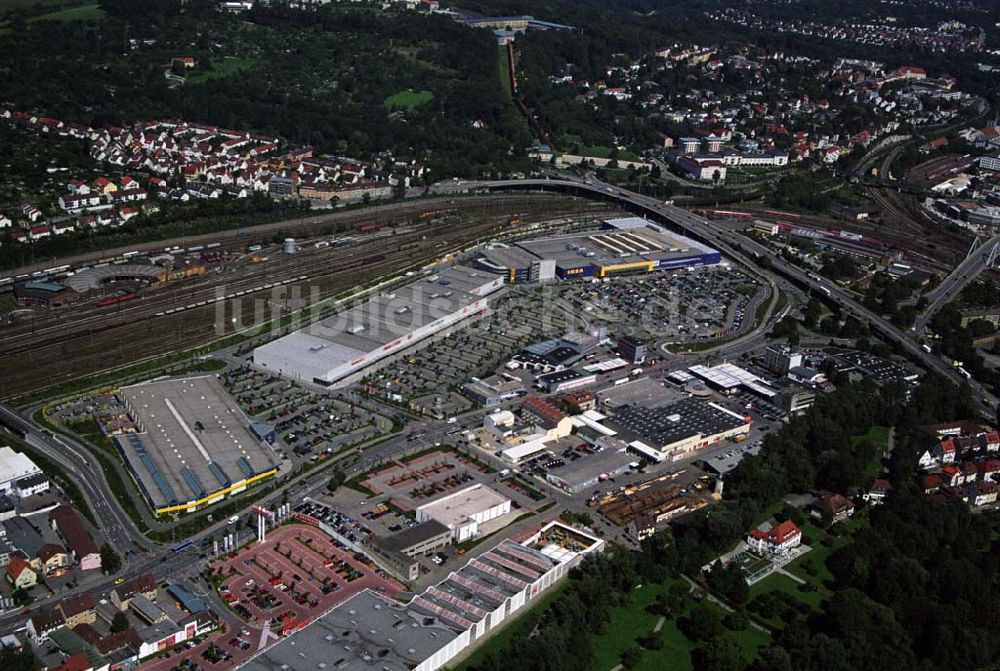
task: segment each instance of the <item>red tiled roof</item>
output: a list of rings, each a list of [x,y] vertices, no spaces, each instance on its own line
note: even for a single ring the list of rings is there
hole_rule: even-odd
[[[797,534],[801,534],[799,527],[791,520],[785,520],[769,530],[753,529],[750,533],[752,537],[761,540],[765,540],[780,546],[791,537]]]
[[[54,523],[59,533],[66,542],[69,548],[76,556],[76,560],[82,560],[85,556],[98,553],[98,549],[96,545],[77,514],[73,509],[65,505],[60,505],[49,513],[49,520]]]
[[[25,558],[18,554],[14,554],[10,558],[9,562],[6,568],[8,574],[12,580],[16,580],[21,574],[26,567],[30,570],[30,566]]]
[[[146,573],[139,576],[116,587],[115,590],[120,599],[125,600],[139,593],[145,593],[155,591],[157,585],[156,581],[151,574]]]
[[[94,609],[97,605],[94,597],[89,593],[84,593],[78,596],[70,598],[60,602],[57,606],[61,611],[65,618],[70,618],[80,614]]]
[[[525,399],[521,405],[522,410],[525,410],[554,427],[566,416],[563,413],[538,397],[533,396]]]
[[[885,493],[891,492],[893,488],[891,483],[887,480],[883,479],[876,479],[871,483],[870,492]]]
[[[86,656],[82,651],[67,658],[58,666],[52,668],[51,671],[89,671],[93,668]]]
[[[56,555],[66,552],[61,546],[53,543],[47,543],[38,550],[37,557],[44,563]]]
[[[934,489],[941,486],[942,482],[941,476],[937,474],[930,474],[922,477],[922,482],[924,490]]]

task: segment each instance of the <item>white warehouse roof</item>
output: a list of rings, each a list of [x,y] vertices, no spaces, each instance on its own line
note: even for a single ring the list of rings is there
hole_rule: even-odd
[[[22,453],[16,452],[11,448],[3,445],[0,449],[0,484],[11,482],[41,472],[40,470],[29,457]]]
[[[503,279],[468,267],[456,266],[416,281],[391,293],[382,295],[255,349],[254,362],[258,365],[294,379],[330,384],[359,370],[383,357],[417,342],[421,339],[475,314],[486,307],[484,296],[502,287]]]

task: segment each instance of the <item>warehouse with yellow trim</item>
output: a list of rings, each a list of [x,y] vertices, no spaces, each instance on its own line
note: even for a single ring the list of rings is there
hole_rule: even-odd
[[[156,514],[192,512],[244,491],[257,483],[278,476],[282,462],[268,443],[251,426],[251,422],[214,376],[200,376],[191,378],[155,381],[122,388],[117,392],[135,425],[137,431],[115,435],[114,440],[138,488]]]
[[[508,283],[604,278],[629,274],[643,274],[658,270],[717,264],[722,260],[719,252],[685,236],[672,232],[657,224],[637,217],[604,220],[601,230],[511,243],[489,245],[477,260],[480,267],[505,276]]]

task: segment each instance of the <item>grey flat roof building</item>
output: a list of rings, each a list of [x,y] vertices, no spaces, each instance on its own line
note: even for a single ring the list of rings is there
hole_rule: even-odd
[[[332,671],[410,671],[445,648],[458,637],[460,632],[435,618],[418,613],[366,589],[297,632],[247,661],[241,668],[247,671],[285,671],[328,668]]]
[[[563,466],[549,470],[546,474],[547,480],[573,494],[577,494],[601,481],[602,478],[613,477],[629,470],[629,464],[635,461],[634,457],[626,452],[610,448],[606,448],[594,454],[585,455],[575,460],[570,460]]]
[[[452,533],[448,527],[432,518],[426,521],[379,540],[379,545],[385,550],[411,556],[448,545],[451,541]]]
[[[256,365],[289,378],[326,385],[332,384],[395,352],[417,343],[422,339],[472,316],[486,308],[486,296],[502,286],[504,280],[477,269],[455,266],[423,278],[389,293],[382,295],[255,349],[253,357]]]
[[[152,382],[121,388],[120,395],[141,432],[116,435],[116,442],[155,510],[164,513],[177,506],[183,509],[203,505],[244,487],[246,482],[274,473],[280,463],[271,448],[261,444],[249,428],[250,421],[212,375],[192,378]]]
[[[685,398],[669,405],[658,408],[631,406],[620,409],[606,423],[619,431],[622,438],[628,441],[638,439],[657,447],[668,446],[697,434],[711,436],[745,425],[745,420],[733,412],[724,410],[714,404],[691,398]]]
[[[24,517],[17,516],[2,522],[6,537],[14,547],[23,552],[29,560],[36,557],[40,548],[47,542],[38,529]]]

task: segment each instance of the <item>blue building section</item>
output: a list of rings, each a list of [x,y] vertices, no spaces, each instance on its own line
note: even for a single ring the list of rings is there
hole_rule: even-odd
[[[197,477],[189,467],[183,466],[180,471],[182,477],[194,495],[195,500],[203,498],[207,495],[207,492]]]
[[[149,476],[160,490],[168,504],[176,504],[178,500],[172,488],[147,451],[140,437],[133,433],[124,434],[124,441],[122,436],[116,436],[115,440],[119,448],[125,456],[125,461],[134,472],[133,460],[129,458],[128,449],[134,454],[142,464]],[[140,473],[135,472],[136,479],[141,482],[143,478]]]
[[[655,265],[655,270],[667,270],[684,267],[703,265],[714,265],[721,262],[721,253],[713,250],[708,252],[689,256],[667,259],[659,259]]]
[[[208,467],[210,471],[224,489],[233,483],[232,482],[218,464],[214,462],[209,462]]]
[[[266,443],[269,445],[273,445],[276,440],[276,433],[274,427],[269,424],[258,422],[251,422],[249,426],[250,430],[258,440]]]
[[[529,282],[531,277],[531,271],[530,267],[525,267],[521,268],[514,268],[510,269],[509,282],[512,283],[516,283]]]
[[[204,601],[183,583],[170,581],[167,585],[167,590],[180,604],[184,609],[191,613],[197,613],[206,610],[207,607]]]
[[[577,265],[567,267],[557,264],[556,267],[556,274],[560,279],[567,280],[586,278],[593,277],[596,273],[596,267],[591,264],[581,266]]]

